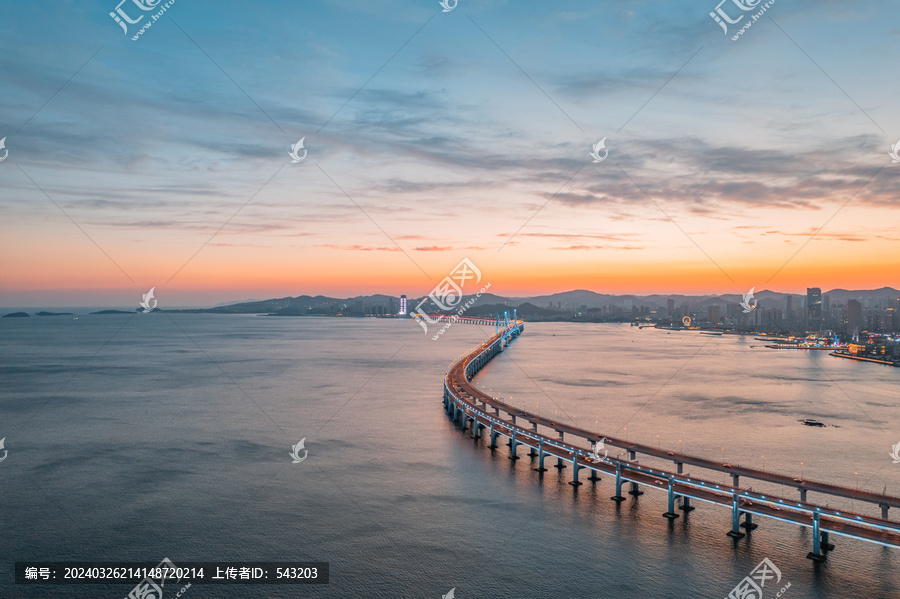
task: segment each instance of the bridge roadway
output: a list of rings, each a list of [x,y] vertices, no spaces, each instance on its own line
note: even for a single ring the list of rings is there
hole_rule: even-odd
[[[444,322],[466,324],[474,324],[495,326],[498,319],[490,317],[468,316],[463,316],[451,314],[425,314],[428,320],[433,323]]]
[[[487,395],[472,384],[473,376],[524,331],[524,322],[517,321],[490,338],[451,366],[444,380],[444,409],[465,429],[469,424],[476,439],[480,430],[490,430],[491,449],[496,448],[496,438],[501,435],[510,439],[510,459],[517,460],[517,446],[523,445],[531,449],[530,456],[539,458],[537,471],[544,472],[544,457],[556,458],[558,469],[565,468],[564,461],[573,465],[573,486],[582,485],[577,476],[582,468],[592,471],[591,481],[598,481],[597,472],[616,476],[616,493],[611,499],[623,502],[621,491],[623,481],[631,484],[630,495],[642,495],[641,486],[664,490],[668,495],[668,511],[662,515],[672,520],[678,517],[674,510],[676,497],[681,500],[681,510],[688,512],[694,509],[689,500],[693,499],[732,508],[732,527],[728,535],[738,539],[744,536],[740,528],[751,530],[759,526],[752,521],[753,514],[813,528],[813,550],[807,557],[819,561],[826,559],[824,552],[834,548],[828,539],[829,532],[892,547],[900,547],[900,523],[887,520],[888,508],[900,506],[900,498],[814,481],[802,480],[762,470],[730,465],[678,452],[672,452],[595,433],[527,412]],[[857,513],[832,509],[807,502],[807,491],[880,505],[882,518]],[[739,486],[740,476],[797,488],[801,494],[800,501],[783,497],[763,494]],[[592,450],[566,443],[565,435],[587,441],[592,445],[602,440],[604,444],[623,449],[630,459],[608,458],[600,460],[592,456]],[[683,474],[683,464],[730,475],[734,484],[726,485]],[[678,470],[673,472],[641,465],[636,458],[639,454],[672,461]],[[557,439],[541,433],[538,427],[553,430]],[[525,428],[519,421],[526,421],[531,428]]]

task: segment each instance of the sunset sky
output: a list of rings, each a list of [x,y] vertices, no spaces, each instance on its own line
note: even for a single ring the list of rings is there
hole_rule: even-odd
[[[900,138],[899,15],[894,0],[865,2],[779,0],[735,42],[709,16],[717,1],[463,1],[445,14],[437,1],[176,2],[135,42],[130,38],[150,16],[128,0],[121,10],[142,21],[124,32],[109,15],[119,0],[93,2],[5,3],[0,8],[0,133],[10,154],[0,165],[0,306],[136,305],[142,294],[155,285],[161,308],[290,295],[426,294],[464,257],[476,263],[496,294],[522,296],[585,288],[604,293],[741,293],[752,287],[797,293],[809,286],[855,288],[900,287],[900,167],[887,155]],[[595,165],[588,152],[603,136],[610,155]],[[295,165],[287,152],[303,136],[308,156]],[[722,7],[735,17],[742,13],[730,1]]]

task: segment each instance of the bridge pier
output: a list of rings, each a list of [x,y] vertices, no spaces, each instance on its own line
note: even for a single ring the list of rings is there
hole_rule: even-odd
[[[690,498],[686,496],[680,496],[682,500],[682,504],[680,507],[680,509],[686,512],[694,511],[695,507],[690,504]],[[683,474],[683,462],[675,462],[677,469],[677,474]]]
[[[480,438],[479,434],[479,430],[480,426],[477,419],[477,415],[473,415],[472,422],[472,438],[476,440]]]
[[[558,458],[557,465],[553,466],[559,470],[565,469],[567,467],[566,466],[563,462],[563,458]],[[560,442],[564,442],[564,433],[560,431],[558,431],[559,437]]]
[[[495,426],[492,420],[490,427],[490,442],[489,449],[496,449],[496,438],[498,433],[495,430]]]
[[[813,512],[813,551],[807,554],[807,558],[817,562],[825,561],[826,556],[822,554],[821,547],[820,533],[819,512]]]
[[[616,465],[616,494],[610,498],[610,499],[619,503],[625,500],[621,493],[622,487],[621,466],[618,462]]]
[[[829,533],[826,531],[821,531],[821,547],[823,551],[830,551],[834,549],[836,545],[829,543]]]
[[[535,448],[531,447],[529,453],[529,457],[533,457],[537,456],[537,454]],[[533,431],[535,434],[537,437],[538,427],[537,423],[532,423],[533,425]]]
[[[516,451],[517,443],[515,437],[517,433],[513,430],[511,434],[510,440],[511,454],[509,457],[510,460],[517,460],[520,458],[516,455]]]
[[[461,411],[461,428],[464,432],[465,431],[467,427],[467,419],[468,417],[464,409],[462,410]]]
[[[573,480],[568,483],[576,487],[584,484],[578,480],[579,465],[578,462],[578,452],[574,450],[572,459],[573,467]]]
[[[601,480],[601,479],[598,475],[600,471],[599,468],[596,469],[592,468],[590,469],[591,475],[588,479],[589,480],[593,482],[596,482]]]
[[[725,534],[735,539],[741,539],[746,535],[739,530],[740,520],[740,512],[738,504],[738,495],[733,492],[732,499],[732,529]]]
[[[881,509],[881,515],[882,519],[887,520],[888,518],[888,511],[890,506],[885,504],[878,504]]]
[[[639,487],[638,483],[632,481],[630,484],[631,484],[631,488],[628,493],[633,496],[637,497],[644,494],[639,488]]]
[[[732,486],[737,487],[739,487],[739,475],[735,474],[731,474],[732,478]]]
[[[668,480],[668,511],[662,515],[670,520],[673,520],[679,517],[679,514],[674,512],[675,497],[674,492],[674,482],[670,477]]]
[[[633,450],[628,450],[629,454],[629,461],[633,461],[632,462],[636,460],[636,452]]]
[[[743,512],[744,516],[744,522],[739,525],[747,531],[758,529],[758,524],[753,523],[752,518],[752,513],[748,512]]]
[[[538,456],[539,454],[539,467],[533,470],[543,473],[542,472],[546,472],[546,468],[544,468],[544,460],[543,443],[542,439],[539,443]]]
[[[800,489],[799,487],[801,503],[802,502],[806,502],[807,500],[807,489],[801,487]]]

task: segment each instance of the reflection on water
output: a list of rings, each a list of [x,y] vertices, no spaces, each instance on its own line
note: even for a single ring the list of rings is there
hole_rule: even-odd
[[[441,379],[449,362],[489,333],[489,328],[455,324],[435,343],[412,321],[152,314],[133,316],[81,316],[78,321],[34,318],[0,320],[0,437],[6,436],[9,458],[0,465],[3,504],[0,594],[8,597],[15,560],[287,560],[330,561],[332,583],[326,587],[190,587],[190,597],[439,597],[455,586],[457,597],[723,597],[766,556],[781,570],[791,598],[897,596],[897,551],[833,537],[837,547],[824,566],[809,563],[810,532],[799,527],[766,521],[742,541],[728,539],[729,511],[705,505],[670,524],[663,517],[666,495],[652,493],[615,505],[610,478],[575,489],[567,484],[572,469],[536,474],[528,460],[510,461],[505,447],[493,452],[454,428],[441,410]],[[811,354],[751,349],[751,338],[704,337],[614,325],[536,324],[479,375],[479,382],[520,406],[613,434],[683,450],[746,464],[799,474],[841,484],[866,488],[899,493],[890,458],[899,370]],[[12,597],[72,597],[71,587],[18,587]],[[123,597],[130,587],[76,587],[94,597]],[[288,454],[302,437],[309,457],[296,465]],[[811,417],[833,426],[811,429],[795,421]]]

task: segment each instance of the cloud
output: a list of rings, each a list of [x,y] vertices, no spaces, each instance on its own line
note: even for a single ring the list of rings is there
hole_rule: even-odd
[[[352,251],[366,251],[364,252],[382,251],[393,252],[402,251],[399,247],[378,247],[355,245],[345,246],[330,244],[319,244],[312,247]]]

